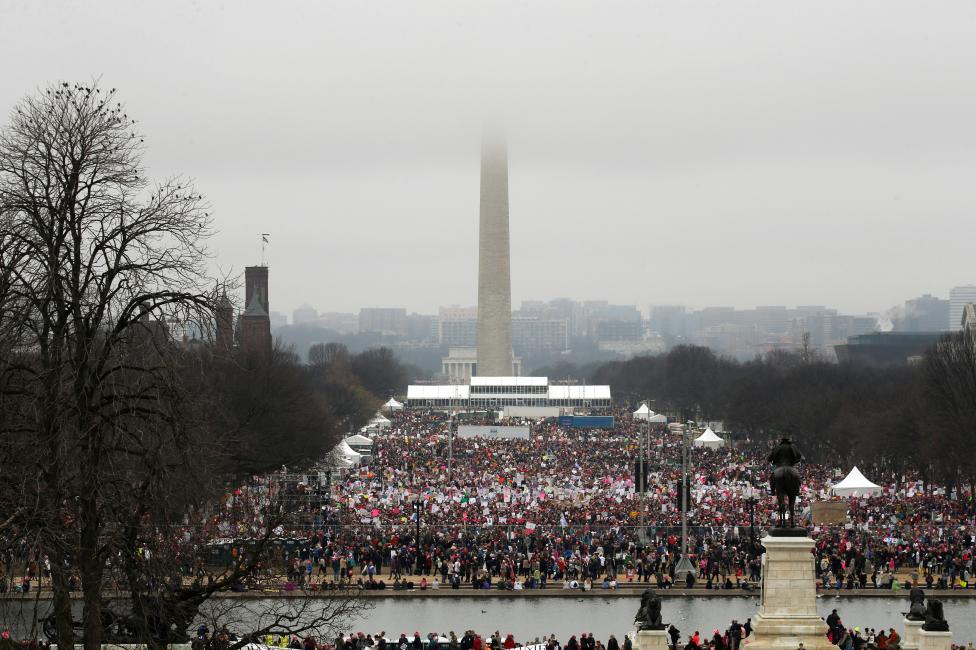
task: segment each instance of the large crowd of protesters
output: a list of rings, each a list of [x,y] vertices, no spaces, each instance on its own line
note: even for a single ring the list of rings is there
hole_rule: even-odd
[[[768,444],[730,436],[720,449],[689,447],[691,487],[687,502],[687,552],[695,570],[686,576],[674,571],[682,552],[680,480],[683,442],[678,432],[617,413],[613,430],[562,428],[556,419],[533,422],[529,439],[459,437],[456,423],[441,412],[408,410],[388,414],[390,427],[370,431],[372,454],[358,465],[302,475],[257,477],[229,495],[186,538],[208,541],[212,564],[232,561],[242,540],[261,534],[265,507],[272,499],[288,499],[297,516],[275,530],[275,552],[266,569],[286,590],[375,589],[403,590],[468,589],[516,590],[546,588],[593,590],[651,586],[659,588],[756,589],[760,576],[760,537],[777,520],[769,492]],[[803,487],[797,505],[814,540],[817,578],[822,589],[899,589],[913,584],[946,589],[976,588],[972,575],[976,512],[971,494],[951,494],[910,474],[883,483],[881,495],[846,498],[847,522],[839,525],[813,524],[807,511],[812,502],[832,499],[830,488],[849,468],[808,462],[802,466]],[[630,642],[610,638],[604,643],[585,636],[517,643],[511,638],[470,634],[391,639],[359,635],[335,644],[287,637],[254,640],[262,645],[347,650],[418,650],[417,643],[439,650],[496,650],[531,644],[547,650],[619,650]],[[846,650],[899,648],[890,631],[846,627],[838,620],[827,620],[833,642]],[[722,633],[671,638],[675,650],[737,650],[749,627],[735,624]],[[16,580],[0,574],[0,591],[30,591],[32,582],[49,572],[46,559],[34,558]],[[647,468],[644,493],[638,489],[635,459],[643,455]],[[220,650],[219,633],[207,634],[196,645]],[[201,568],[188,565],[180,569],[189,578]]]
[[[697,571],[675,585],[675,565],[681,554],[681,437],[664,426],[651,426],[619,413],[613,430],[567,430],[551,419],[532,424],[530,439],[457,437],[449,419],[441,412],[405,410],[390,414],[391,426],[372,433],[372,457],[361,465],[335,474],[326,492],[308,480],[290,488],[304,494],[322,493],[323,499],[308,499],[302,529],[286,531],[290,541],[280,549],[289,584],[299,588],[435,589],[441,588],[528,589],[547,587],[611,590],[634,582],[658,587],[751,588],[759,579],[761,548],[754,542],[777,520],[768,485],[767,444],[738,439],[718,449],[690,448],[692,484],[688,506],[688,553]],[[842,525],[808,525],[815,542],[817,576],[823,589],[903,588],[906,581],[938,588],[972,588],[974,507],[971,495],[953,495],[910,474],[884,486],[882,495],[847,498],[848,520]],[[830,487],[847,469],[806,462],[798,508],[804,510],[814,501],[831,499]],[[225,518],[216,524],[213,536],[231,539],[247,532]],[[648,468],[645,493],[638,490],[635,461],[643,447]]]
[[[263,507],[272,498],[290,498],[297,515],[289,526],[276,529],[275,556],[266,569],[280,573],[284,590],[348,588],[406,590],[461,588],[517,590],[541,588],[614,589],[630,584],[725,589],[754,589],[759,578],[762,531],[776,522],[768,485],[767,443],[734,438],[718,450],[690,446],[691,487],[687,505],[688,553],[696,572],[676,578],[675,566],[681,555],[681,436],[665,426],[651,425],[617,412],[614,429],[567,429],[553,419],[532,423],[529,439],[459,437],[456,425],[443,412],[404,410],[389,414],[391,426],[371,432],[372,455],[360,465],[287,480],[262,476],[228,495],[187,539],[204,540],[213,547],[211,562],[230,562],[239,540],[259,535],[264,525]],[[848,522],[841,525],[808,525],[815,542],[817,577],[823,589],[902,588],[908,582],[939,588],[972,588],[974,509],[972,495],[948,494],[910,474],[884,486],[882,495],[847,498]],[[830,487],[848,468],[805,462],[798,508],[803,511],[814,501],[830,499]],[[47,561],[34,559],[16,580],[0,575],[0,589],[28,591]],[[643,494],[638,490],[635,462],[643,448],[648,470]],[[200,569],[186,565],[184,576]]]
[[[767,444],[732,438],[721,449],[689,448],[692,486],[687,501],[688,555],[696,571],[685,577],[674,570],[681,555],[680,436],[665,426],[652,426],[618,412],[613,430],[566,430],[553,419],[532,423],[530,439],[470,438],[453,435],[457,428],[442,412],[405,410],[389,414],[391,426],[371,432],[372,456],[357,466],[309,475],[257,477],[228,495],[200,525],[185,532],[185,539],[210,546],[210,565],[232,562],[243,540],[254,539],[266,528],[265,511],[272,500],[290,499],[291,522],[275,529],[274,554],[265,569],[285,590],[374,589],[405,590],[450,589],[616,589],[626,585],[718,589],[752,589],[759,581],[761,548],[756,542],[776,519],[768,488]],[[974,511],[971,495],[952,495],[909,474],[886,486],[880,496],[847,498],[848,522],[842,525],[808,525],[815,542],[817,578],[824,589],[901,588],[910,583],[950,589],[971,587]],[[830,487],[845,469],[806,462],[799,508],[830,497]],[[46,559],[32,558],[16,581],[0,574],[0,590],[30,591],[32,582],[47,574]],[[643,448],[648,469],[643,494],[638,489],[635,462]],[[198,555],[179,568],[186,580],[204,573]]]

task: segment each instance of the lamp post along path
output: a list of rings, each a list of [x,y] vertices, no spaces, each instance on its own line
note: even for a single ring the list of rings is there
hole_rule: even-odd
[[[639,483],[640,495],[639,506],[640,510],[639,525],[639,538],[642,542],[645,540],[646,512],[646,493],[647,489],[646,480],[645,456],[649,442],[649,417],[645,416],[645,426],[643,429],[643,435],[639,437],[638,451],[639,455],[639,475],[638,479]],[[648,400],[645,404],[650,404]]]
[[[692,423],[688,422],[681,430],[682,440],[682,474],[680,490],[681,518],[682,535],[681,540],[681,556],[675,568],[675,579],[681,577],[687,578],[688,573],[694,573],[694,568],[689,560],[687,546],[688,536],[687,525],[688,497],[688,467],[689,463],[688,452],[688,434]]]

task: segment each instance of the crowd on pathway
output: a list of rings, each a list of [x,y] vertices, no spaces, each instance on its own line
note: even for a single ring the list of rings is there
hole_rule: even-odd
[[[718,449],[691,448],[692,482],[688,507],[688,553],[697,571],[675,584],[675,566],[681,555],[680,436],[664,426],[651,426],[618,412],[613,430],[573,430],[548,419],[533,425],[530,439],[464,438],[447,434],[455,429],[442,412],[405,410],[390,414],[391,427],[372,433],[372,459],[361,466],[335,473],[327,487],[313,477],[288,483],[273,476],[256,477],[217,505],[202,528],[186,529],[185,538],[212,546],[211,562],[231,562],[238,551],[238,541],[263,534],[266,504],[288,492],[300,514],[292,527],[276,529],[276,551],[266,571],[282,576],[284,589],[333,589],[352,585],[367,589],[411,590],[465,588],[522,590],[535,588],[616,589],[626,584],[734,589],[755,588],[760,570],[758,539],[775,518],[768,492],[767,444],[743,439]],[[906,581],[938,588],[976,588],[973,572],[974,503],[971,496],[957,497],[910,474],[885,484],[881,496],[848,499],[849,523],[839,526],[809,525],[815,543],[817,577],[823,589],[902,588]],[[804,483],[798,504],[801,510],[813,501],[830,498],[830,485],[840,477],[844,468],[808,462],[801,467]],[[33,582],[50,572],[45,558],[31,558],[16,580],[0,572],[0,591],[29,591]],[[635,462],[643,445],[648,468],[644,495],[635,483]],[[183,575],[199,574],[200,568],[187,561]]]
[[[281,532],[289,541],[280,550],[280,559],[287,567],[287,584],[296,588],[328,588],[355,583],[366,589],[490,588],[527,589],[550,586],[586,589],[614,589],[631,582],[668,588],[674,585],[674,567],[681,554],[679,484],[681,438],[664,426],[651,427],[619,413],[614,430],[564,430],[554,419],[535,424],[529,440],[448,437],[449,420],[441,412],[404,410],[390,415],[391,427],[373,433],[372,460],[340,475],[330,487],[331,498],[309,499],[303,527]],[[886,486],[881,496],[848,499],[849,522],[842,526],[809,526],[815,542],[817,575],[824,589],[902,588],[906,579],[937,588],[972,588],[974,510],[973,499],[953,497],[909,474]],[[688,552],[698,570],[678,587],[748,588],[760,578],[757,540],[775,518],[768,492],[767,444],[745,440],[717,449],[691,448],[693,479],[688,510],[690,530]],[[807,462],[802,469],[804,483],[798,508],[830,497],[830,485],[838,479],[843,468]],[[248,534],[247,524],[218,516],[210,535],[229,539]],[[643,496],[635,483],[635,464],[643,441],[649,471]],[[302,483],[293,489],[310,493],[314,488]]]

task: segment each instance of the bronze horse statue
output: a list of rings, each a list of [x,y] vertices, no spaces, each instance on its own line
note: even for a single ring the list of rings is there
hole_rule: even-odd
[[[767,459],[774,467],[770,477],[770,486],[776,497],[780,527],[787,527],[787,514],[790,528],[796,527],[795,512],[795,503],[800,491],[801,482],[799,474],[794,465],[803,461],[803,456],[796,448],[788,437],[783,437],[780,443],[772,450]]]

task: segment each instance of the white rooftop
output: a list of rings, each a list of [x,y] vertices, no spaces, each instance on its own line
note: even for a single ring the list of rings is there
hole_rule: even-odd
[[[407,400],[436,399],[448,399],[465,400],[469,398],[469,386],[460,384],[448,384],[444,385],[408,385]]]
[[[543,377],[519,376],[497,377],[473,376],[470,380],[470,385],[475,386],[544,386],[548,385],[548,377]]]
[[[611,399],[610,388],[608,385],[558,385],[556,386],[549,386],[548,395],[549,399],[582,399],[586,400],[601,399]]]

